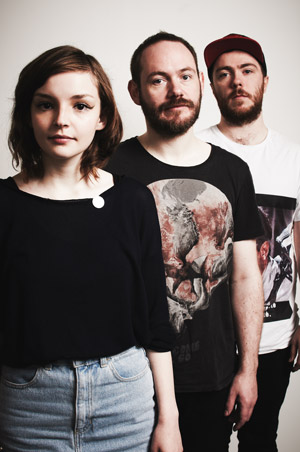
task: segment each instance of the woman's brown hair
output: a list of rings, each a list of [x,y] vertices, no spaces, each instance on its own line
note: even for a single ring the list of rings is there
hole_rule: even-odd
[[[90,72],[94,76],[101,103],[101,117],[106,119],[106,125],[104,129],[96,132],[92,142],[82,155],[80,171],[83,177],[87,178],[91,173],[96,176],[98,168],[103,167],[121,140],[123,131],[122,122],[116,104],[109,79],[98,61],[92,56],[86,54],[79,49],[71,46],[65,45],[48,50],[29,63],[21,72],[15,91],[15,97],[12,115],[12,122],[8,142],[13,158],[13,163],[15,167],[19,166],[27,178],[42,176],[44,171],[41,152],[35,139],[31,123],[31,105],[34,93],[39,88],[53,75],[65,72],[76,71]]]

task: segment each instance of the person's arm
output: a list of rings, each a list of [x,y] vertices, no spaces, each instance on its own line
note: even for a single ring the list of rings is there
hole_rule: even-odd
[[[181,452],[183,450],[179,428],[178,419],[178,411],[175,399],[172,365],[171,352],[156,352],[148,349],[147,354],[151,367],[153,375],[158,411],[158,417],[157,424],[153,433],[150,452]]]
[[[291,342],[291,350],[289,362],[293,362],[293,367],[292,371],[294,372],[300,369],[300,326],[299,324],[296,330],[292,337]],[[300,274],[300,221],[296,221],[293,226],[293,232],[294,242],[296,257],[296,265],[298,278]]]
[[[175,336],[169,320],[169,316],[166,292],[165,272],[162,254],[161,241],[161,235],[155,202],[152,194],[148,188],[139,193],[137,210],[140,221],[141,255],[141,266],[147,300],[147,311],[149,318],[149,339],[146,350],[153,376],[156,400],[157,422],[153,432],[150,452],[183,452],[178,420],[178,411],[175,398],[174,384],[171,352],[166,350],[171,350],[175,342]],[[136,321],[136,332],[139,326]]]
[[[236,333],[239,359],[239,365],[238,370],[232,383],[226,406],[225,415],[229,416],[234,424],[233,430],[237,430],[243,426],[250,418],[257,399],[257,382],[256,378],[258,363],[258,352],[263,320],[264,300],[261,275],[258,267],[255,240],[246,240],[233,243],[233,271],[231,279],[231,299],[235,329]]]

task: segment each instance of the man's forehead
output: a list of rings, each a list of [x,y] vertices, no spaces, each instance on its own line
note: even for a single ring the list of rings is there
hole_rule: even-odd
[[[155,71],[161,71],[166,72],[170,69],[178,68],[180,70],[188,66],[196,69],[195,59],[189,49],[185,45],[180,42],[174,41],[160,41],[147,47],[143,52],[141,56],[141,71],[145,70],[150,72]]]
[[[232,50],[234,51],[225,52],[219,56],[214,64],[214,69],[216,69],[221,66],[231,66],[248,64],[252,64],[258,66],[259,66],[259,62],[250,54],[244,51],[238,50]]]

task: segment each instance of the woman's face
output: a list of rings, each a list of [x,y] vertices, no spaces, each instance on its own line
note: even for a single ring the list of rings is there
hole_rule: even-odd
[[[36,90],[34,94],[31,106],[31,122],[33,129],[35,138],[43,153],[44,162],[50,159],[58,162],[62,160],[76,160],[80,161],[82,154],[92,142],[96,131],[104,128],[106,124],[105,118],[100,118],[101,108],[99,95],[95,80],[90,72],[69,72],[57,74],[48,78],[44,85]]]

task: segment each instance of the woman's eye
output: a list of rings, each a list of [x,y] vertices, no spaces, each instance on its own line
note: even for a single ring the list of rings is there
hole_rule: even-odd
[[[38,103],[37,107],[43,111],[46,111],[51,109],[52,108],[53,108],[52,104],[49,102],[42,102]]]
[[[75,106],[76,109],[80,111],[82,111],[86,109],[91,109],[91,107],[86,104],[82,103],[77,103]]]

